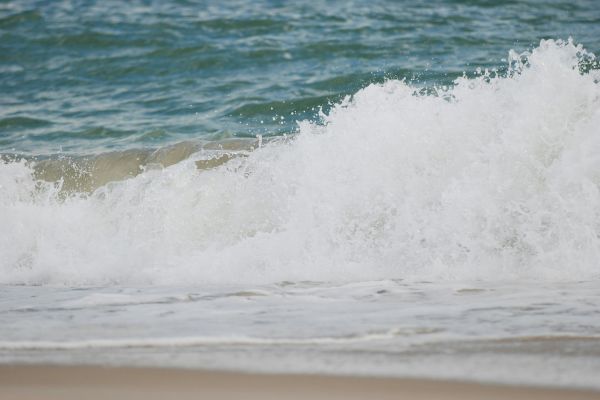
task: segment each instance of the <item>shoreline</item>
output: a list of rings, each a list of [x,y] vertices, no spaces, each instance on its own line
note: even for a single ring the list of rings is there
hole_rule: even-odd
[[[460,399],[548,399],[600,399],[600,390],[539,387],[409,378],[283,374],[267,374],[150,367],[56,366],[50,365],[20,365],[0,365],[0,399],[87,399],[94,400],[107,399],[163,399],[167,396],[178,399],[204,398],[217,400],[234,399],[256,400],[279,399]]]

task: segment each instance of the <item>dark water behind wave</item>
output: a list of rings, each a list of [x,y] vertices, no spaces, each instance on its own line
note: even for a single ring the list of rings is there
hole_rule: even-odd
[[[425,86],[449,84],[464,72],[473,73],[477,67],[505,69],[507,49],[522,50],[536,46],[541,38],[572,37],[594,53],[600,50],[600,8],[592,1],[538,1],[530,2],[456,1],[414,2],[371,1],[326,2],[230,1],[223,4],[203,1],[144,2],[92,1],[30,1],[0,2],[0,153],[50,154],[60,152],[79,154],[159,146],[190,139],[220,139],[236,136],[275,135],[296,130],[296,120],[315,119],[319,110],[364,86],[390,78],[406,78]]]

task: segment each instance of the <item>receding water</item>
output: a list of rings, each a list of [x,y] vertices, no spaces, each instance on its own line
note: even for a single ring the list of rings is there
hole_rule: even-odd
[[[460,282],[414,283],[386,280],[340,284],[321,282],[286,282],[268,285],[206,285],[158,287],[114,287],[70,289],[46,287],[3,287],[0,309],[0,362],[77,363],[119,365],[155,365],[194,368],[236,369],[267,372],[334,373],[482,380],[496,382],[600,388],[597,378],[600,367],[600,296],[596,282],[543,284]]]

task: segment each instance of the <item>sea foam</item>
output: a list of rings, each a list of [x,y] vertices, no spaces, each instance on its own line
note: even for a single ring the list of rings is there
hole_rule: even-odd
[[[147,168],[129,179],[110,182],[89,193],[62,194],[60,185],[35,179],[34,164],[23,161],[0,163],[0,283],[11,284],[91,285],[108,284],[172,284],[317,280],[343,281],[381,279],[434,280],[438,279],[483,280],[585,280],[600,277],[600,72],[592,67],[594,56],[572,42],[547,40],[526,54],[509,53],[509,72],[460,78],[446,90],[426,91],[400,80],[367,86],[331,109],[320,121],[302,121],[292,139],[274,141],[210,169],[199,169],[197,163],[207,156],[201,151],[165,168]]]

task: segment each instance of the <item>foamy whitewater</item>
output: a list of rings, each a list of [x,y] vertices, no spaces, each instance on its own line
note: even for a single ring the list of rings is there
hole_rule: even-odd
[[[457,79],[452,87],[428,91],[396,79],[364,88],[334,107],[319,121],[300,121],[297,135],[265,143],[253,151],[199,151],[164,169],[159,163],[140,166],[136,176],[107,183],[88,193],[61,194],[61,182],[35,180],[35,162],[3,162],[0,166],[0,282],[7,284],[54,285],[237,283],[264,283],[284,281],[347,281],[385,279],[437,280],[588,280],[600,277],[600,75],[597,69],[579,71],[595,62],[594,56],[572,42],[547,40],[527,54],[510,53],[508,73],[482,72],[479,77]],[[197,163],[227,153],[232,159],[213,168],[199,168]],[[124,155],[112,164],[132,162]]]
[[[294,134],[269,138],[186,141],[154,150],[129,149],[86,156],[3,154],[0,164],[0,363],[44,363],[164,366],[272,372],[324,373],[437,378],[600,389],[600,79],[596,57],[572,41],[545,40],[528,53],[509,52],[506,71],[486,71],[457,79],[452,86],[433,88],[395,79],[368,86],[322,113],[319,121],[303,120]]]

